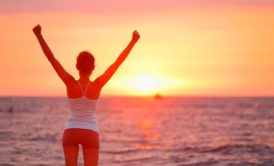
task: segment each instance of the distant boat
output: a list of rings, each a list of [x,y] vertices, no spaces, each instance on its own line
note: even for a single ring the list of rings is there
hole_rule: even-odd
[[[163,99],[163,96],[158,93],[154,95],[153,98],[157,100],[162,99]]]

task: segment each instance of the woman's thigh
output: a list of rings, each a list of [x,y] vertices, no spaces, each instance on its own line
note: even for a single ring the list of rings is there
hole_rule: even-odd
[[[77,142],[76,136],[75,133],[71,130],[65,130],[65,131],[63,135],[63,146],[64,154],[65,158],[66,166],[76,166],[78,165],[78,161],[79,145]]]
[[[89,130],[85,130],[82,134],[83,134],[82,141],[81,139],[81,144],[83,148],[83,152],[84,164],[86,166],[96,166],[98,165],[99,155],[99,137],[98,133]]]
[[[99,156],[99,149],[95,149],[85,148],[83,146],[83,154],[84,162],[84,166],[98,166]]]
[[[75,163],[77,165],[78,154],[79,150],[79,144],[81,144],[83,148],[83,155],[85,166],[96,166],[98,165],[99,155],[99,136],[97,132],[91,130],[85,129],[66,129],[63,135],[63,145],[66,163],[70,163],[65,165],[69,166],[68,165],[74,166]]]

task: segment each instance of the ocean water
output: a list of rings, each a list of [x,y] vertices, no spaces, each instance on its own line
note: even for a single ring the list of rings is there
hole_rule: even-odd
[[[217,166],[274,166],[274,98],[210,98],[188,97],[168,97],[158,100],[154,100],[150,98],[132,97],[104,97],[98,102],[97,115],[100,128],[100,166]],[[61,141],[63,130],[69,110],[66,98],[46,97],[0,97],[0,166],[16,165],[25,166],[58,166],[64,165],[64,160]],[[80,151],[79,165],[83,165],[82,153]]]

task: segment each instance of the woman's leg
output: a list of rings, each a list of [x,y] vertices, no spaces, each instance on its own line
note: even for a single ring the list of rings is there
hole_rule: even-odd
[[[66,166],[78,166],[78,157],[79,147],[77,146],[63,146],[64,151],[65,159]]]
[[[90,130],[85,130],[83,133],[83,135],[81,143],[83,147],[83,154],[84,162],[84,166],[98,166],[99,154],[99,137],[98,133],[95,132]]]
[[[99,149],[84,148],[83,146],[83,154],[84,162],[84,166],[98,166],[99,153]]]
[[[77,142],[77,132],[72,129],[66,129],[63,135],[63,147],[65,159],[66,166],[77,166],[78,164],[78,160],[79,144]]]

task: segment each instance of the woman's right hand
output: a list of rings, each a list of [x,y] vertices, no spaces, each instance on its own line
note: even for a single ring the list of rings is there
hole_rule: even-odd
[[[42,30],[41,26],[39,24],[37,25],[33,28],[33,32],[37,35],[37,34],[41,34],[41,30]]]

